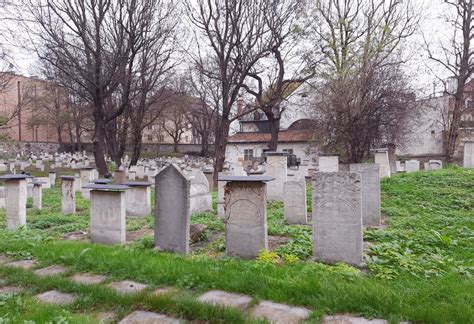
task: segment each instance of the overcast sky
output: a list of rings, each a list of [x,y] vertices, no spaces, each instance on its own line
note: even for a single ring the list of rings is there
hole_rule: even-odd
[[[446,5],[443,4],[443,0],[407,0],[419,7],[422,16],[420,22],[420,31],[415,35],[404,45],[410,54],[410,60],[406,63],[407,71],[412,75],[414,86],[425,94],[432,92],[433,88],[433,83],[436,78],[434,73],[444,78],[447,74],[443,71],[434,63],[427,60],[427,55],[424,46],[423,36],[435,45],[439,40],[446,36],[449,27],[444,21],[442,17],[446,10]],[[6,25],[10,32],[16,37],[6,37],[7,33],[3,32],[0,36],[0,41],[3,49],[13,58],[13,62],[15,66],[14,70],[18,73],[26,75],[34,75],[38,74],[38,60],[33,50],[27,48],[29,43],[27,35],[21,32],[20,26],[11,19]],[[437,90],[441,92],[441,85],[439,85]],[[13,17],[7,14],[8,19]]]

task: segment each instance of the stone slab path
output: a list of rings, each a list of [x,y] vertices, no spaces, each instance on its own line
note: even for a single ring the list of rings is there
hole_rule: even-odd
[[[355,317],[348,315],[336,315],[334,316],[325,316],[323,319],[322,323],[325,324],[387,324],[388,322],[384,320],[378,319],[371,319],[373,320],[363,318],[361,317]]]
[[[243,310],[243,309],[247,308],[252,299],[251,297],[244,295],[215,290],[211,291],[205,293],[197,299],[202,302],[214,304]]]
[[[19,260],[21,261],[16,261],[10,262],[5,264],[5,266],[12,267],[16,268],[29,269],[33,268],[36,264],[36,260]]]
[[[63,274],[68,271],[67,268],[64,267],[59,265],[51,265],[51,266],[44,268],[38,269],[34,271],[35,275],[42,277],[45,277],[59,275]]]
[[[272,323],[279,324],[295,324],[307,319],[312,311],[306,308],[289,306],[290,305],[281,304],[268,301],[261,301],[257,306],[253,308],[252,313],[252,317],[260,319],[266,319]]]
[[[73,303],[76,299],[75,295],[66,293],[63,293],[56,290],[52,290],[41,294],[36,295],[36,298],[41,302],[50,304],[65,305]]]
[[[127,294],[138,293],[142,291],[148,287],[146,284],[144,284],[132,281],[129,281],[125,280],[127,281],[122,281],[110,283],[107,287],[111,288],[120,294]]]
[[[101,275],[96,275],[84,273],[82,274],[76,274],[70,278],[73,281],[77,283],[82,284],[91,285],[100,284],[105,281],[108,277]]]
[[[177,319],[171,318],[161,314],[145,311],[141,311],[137,310],[127,316],[120,321],[119,324],[178,324],[181,322]]]

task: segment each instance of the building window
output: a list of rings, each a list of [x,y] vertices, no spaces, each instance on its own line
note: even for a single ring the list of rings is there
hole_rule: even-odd
[[[435,131],[433,129],[431,132],[431,135],[434,135],[435,133]]]
[[[158,138],[159,138],[159,142],[164,142],[164,135],[162,135],[160,134]]]
[[[153,136],[152,135],[148,135],[148,141],[152,142],[151,141],[153,140]]]
[[[244,149],[244,161],[249,161],[253,160],[254,154],[254,153],[253,149]]]

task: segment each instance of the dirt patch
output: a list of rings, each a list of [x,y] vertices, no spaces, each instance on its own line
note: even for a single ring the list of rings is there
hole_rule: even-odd
[[[126,234],[126,241],[128,242],[135,241],[145,236],[153,236],[154,234],[154,230],[152,229],[139,229],[141,230],[131,231],[127,231]]]
[[[269,235],[268,238],[268,249],[271,251],[280,246],[285,244],[289,242],[290,238],[285,236],[273,236]]]
[[[62,239],[67,240],[78,241],[82,240],[86,240],[88,237],[88,232],[84,231],[74,231],[76,232],[71,232],[67,233],[62,236]]]

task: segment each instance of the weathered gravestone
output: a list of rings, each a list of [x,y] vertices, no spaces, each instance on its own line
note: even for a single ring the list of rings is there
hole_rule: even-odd
[[[428,163],[428,170],[437,170],[442,169],[443,162],[440,160],[429,160]]]
[[[284,187],[285,196],[284,197],[284,214],[285,218],[289,224],[307,224],[307,211],[306,188],[306,183],[305,179],[300,181],[289,181],[285,182]]]
[[[42,208],[42,197],[43,185],[46,183],[39,181],[34,181],[33,184],[33,208],[36,209],[41,210]]]
[[[145,216],[151,214],[151,182],[126,182],[122,184],[131,187],[125,192],[126,208],[126,214],[132,216]]]
[[[409,160],[405,162],[405,171],[406,173],[410,173],[419,171],[420,167],[420,162],[417,160]]]
[[[190,180],[191,180],[190,195],[190,214],[195,213],[200,213],[210,211],[212,210],[212,195],[209,189],[209,183],[206,177],[202,171],[198,170]]]
[[[474,141],[464,141],[463,163],[463,167],[468,168],[474,168]]]
[[[384,148],[385,149],[378,149],[374,150],[374,153],[375,163],[379,165],[379,170],[380,176],[381,178],[386,177],[390,177],[391,173],[390,161],[389,160],[388,149]]]
[[[189,253],[189,244],[190,216],[189,212],[190,202],[190,180],[182,174],[178,167],[172,164],[168,166],[158,173],[155,179],[155,246],[160,249],[165,251]]]
[[[7,229],[11,230],[15,230],[21,226],[26,225],[26,212],[27,190],[27,178],[31,177],[27,175],[15,175],[9,174],[7,175],[0,176],[0,181],[5,181],[5,201],[6,219],[6,223]]]
[[[115,183],[121,184],[126,182],[126,175],[124,170],[115,170],[113,176]]]
[[[361,186],[362,210],[363,226],[379,226],[381,219],[381,212],[380,208],[381,200],[380,186],[379,165],[375,164],[350,164],[350,172],[359,173],[361,176]]]
[[[362,262],[363,250],[361,192],[361,177],[358,173],[342,172],[327,173],[321,172],[317,172],[314,179],[313,202],[313,239],[314,243],[313,254],[316,259],[323,262],[332,263],[343,262],[354,265],[360,265]]]
[[[0,187],[0,209],[4,209],[5,207],[5,187],[1,186]]]
[[[75,197],[75,186],[76,176],[61,176],[61,190],[62,198],[61,203],[62,213],[66,215],[73,214],[76,212]]]
[[[329,156],[319,156],[318,161],[318,171],[321,172],[338,172],[339,170],[339,157],[337,156],[333,156],[327,155]]]
[[[284,191],[283,186],[287,180],[287,158],[288,154],[284,152],[265,152],[266,160],[266,171],[265,175],[275,179],[267,184],[267,196],[268,200],[273,200],[282,201],[284,196]]]
[[[95,243],[116,244],[121,244],[125,243],[126,239],[125,233],[126,229],[125,216],[125,191],[129,187],[121,185],[87,184],[85,188],[90,189],[91,207],[91,218],[90,227],[91,241]]]
[[[268,249],[267,228],[267,196],[266,191],[267,187],[266,182],[273,180],[273,178],[268,176],[224,176],[220,179],[227,182],[225,190],[225,220],[226,254],[232,256],[237,256],[245,258],[255,258],[261,250]]]

